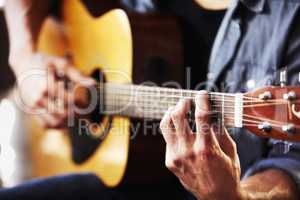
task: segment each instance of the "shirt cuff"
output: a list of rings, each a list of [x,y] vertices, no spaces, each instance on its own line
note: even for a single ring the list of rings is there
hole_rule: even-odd
[[[251,167],[247,170],[242,179],[246,178],[253,175],[265,170],[270,169],[278,169],[283,171],[287,173],[293,179],[296,184],[298,192],[300,192],[300,161],[294,159],[286,158],[271,158],[267,159],[261,160],[257,162]]]

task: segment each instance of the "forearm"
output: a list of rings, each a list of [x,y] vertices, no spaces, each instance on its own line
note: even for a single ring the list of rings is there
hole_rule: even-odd
[[[285,172],[278,170],[268,170],[263,172],[262,172],[248,178],[242,181],[241,183],[242,199],[245,200],[297,200],[298,196],[295,184],[289,176]]]
[[[20,59],[22,55],[26,56],[27,53],[31,53],[35,51],[39,32],[41,28],[42,24],[45,19],[49,14],[49,0],[10,0],[6,1],[5,8],[5,14],[8,28],[10,44],[10,62],[13,68],[17,67],[13,64],[16,59]]]

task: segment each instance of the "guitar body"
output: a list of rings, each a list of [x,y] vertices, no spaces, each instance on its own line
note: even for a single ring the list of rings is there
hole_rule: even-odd
[[[149,71],[153,63],[160,63],[159,50],[165,59],[169,61],[169,66],[177,66],[182,64],[182,50],[179,45],[181,41],[179,36],[172,37],[165,34],[168,28],[164,25],[171,25],[170,31],[174,32],[177,27],[170,19],[165,19],[166,23],[162,25],[163,29],[155,29],[152,33],[146,29],[156,27],[159,19],[151,20],[144,18],[139,21],[135,21],[131,27],[128,17],[123,10],[117,9],[110,11],[99,17],[92,17],[84,5],[78,0],[69,1],[65,0],[62,4],[62,24],[50,19],[46,21],[40,34],[38,49],[47,54],[58,56],[72,55],[73,63],[84,75],[91,76],[97,69],[104,73],[106,82],[119,83],[140,83],[144,81],[148,72],[157,73],[158,68]],[[164,150],[164,144],[162,138],[158,136],[147,141],[145,145],[137,140],[130,142],[130,119],[122,117],[103,118],[99,127],[106,127],[108,122],[112,122],[111,128],[103,141],[93,144],[94,148],[83,157],[78,159],[76,154],[90,144],[89,139],[80,137],[75,131],[70,138],[70,130],[50,130],[41,128],[35,120],[31,120],[31,138],[32,165],[33,177],[42,177],[70,173],[94,172],[107,187],[114,187],[120,183],[127,169],[127,177],[133,177],[136,181],[140,181],[141,176],[153,178],[155,173],[158,178],[169,173],[163,168]],[[158,45],[162,38],[152,39],[156,33],[163,33],[164,37],[170,37]],[[152,148],[153,152],[161,155],[144,155],[148,148]],[[183,73],[175,67],[176,77],[177,81]],[[178,45],[174,47],[168,47],[168,41],[174,44],[177,40]],[[81,140],[87,140],[85,144],[75,145]],[[134,120],[132,124],[143,123],[138,120]],[[142,156],[138,157],[135,152],[141,152]],[[143,20],[148,21],[148,25],[143,25]],[[133,163],[127,166],[128,160]],[[145,33],[147,37],[138,35]],[[174,80],[172,76],[166,79]],[[62,38],[62,32],[66,37]],[[160,162],[154,166],[150,165]],[[160,83],[160,80],[153,80]],[[129,149],[130,143],[133,143]]]
[[[48,21],[45,25],[40,36],[39,47],[41,51],[52,55],[63,56],[68,53],[72,54],[74,65],[84,74],[89,76],[98,68],[104,71],[119,72],[123,74],[107,73],[105,77],[107,81],[122,83],[130,83],[132,75],[132,42],[130,26],[128,19],[122,10],[114,10],[97,19],[92,18],[81,3],[76,1],[64,1],[63,6],[63,16],[64,26],[62,30],[52,22]],[[114,186],[120,182],[124,174],[128,157],[129,139],[129,119],[121,117],[114,117],[112,126],[116,128],[110,130],[106,138],[99,147],[89,159],[80,165],[76,165],[72,160],[72,151],[68,134],[62,132],[57,130],[46,130],[40,129],[36,123],[33,127],[31,142],[32,146],[33,166],[34,176],[39,177],[74,172],[95,172],[107,186]],[[58,31],[64,31],[67,37],[65,42],[60,40]]]

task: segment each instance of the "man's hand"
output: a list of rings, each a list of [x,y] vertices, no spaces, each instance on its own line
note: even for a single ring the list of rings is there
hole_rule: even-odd
[[[209,120],[210,110],[207,92],[201,91],[195,100],[196,104],[195,116],[196,126],[196,133],[192,132],[188,122],[187,115],[190,108],[190,102],[187,100],[183,100],[175,107],[170,109],[165,115],[161,123],[160,127],[167,145],[166,148],[166,165],[179,179],[186,189],[190,191],[197,197],[202,200],[208,199],[211,200],[218,200],[231,199],[229,200],[241,199],[240,195],[240,166],[235,143],[231,138],[226,130],[221,133],[217,133],[211,125]]]
[[[88,87],[94,85],[94,80],[83,76],[71,64],[68,59],[48,56],[43,54],[34,53],[23,57],[10,62],[14,67],[16,76],[17,77],[18,89],[22,106],[26,108],[26,111],[30,110],[30,112],[38,114],[38,117],[44,126],[50,128],[62,128],[66,127],[67,123],[68,114],[71,113],[74,106],[81,105],[89,102],[82,102],[82,98],[76,98],[73,90],[75,86],[79,86]]]

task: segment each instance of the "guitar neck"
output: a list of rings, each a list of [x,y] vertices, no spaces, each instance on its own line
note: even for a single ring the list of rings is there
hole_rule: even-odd
[[[193,100],[197,94],[198,91],[158,87],[154,87],[137,85],[132,85],[109,83],[103,83],[101,88],[104,92],[104,105],[106,114],[127,116],[135,118],[162,119],[162,118],[169,107],[175,106],[179,100],[184,98]],[[237,127],[242,127],[243,105],[243,94],[232,94],[213,92],[209,92],[208,94],[211,105],[211,112],[216,114],[223,119],[224,123],[228,126]]]

